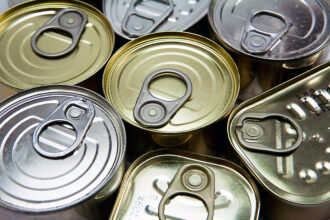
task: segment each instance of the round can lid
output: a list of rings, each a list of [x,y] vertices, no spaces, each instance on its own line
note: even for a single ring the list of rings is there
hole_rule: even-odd
[[[145,1],[127,0],[129,1],[113,0],[103,0],[103,12],[109,20],[115,31],[119,35],[127,39],[133,39],[139,36],[153,32],[170,31],[184,31],[196,23],[205,16],[208,10],[211,0],[205,0],[201,1],[197,0],[191,0],[187,1],[177,0],[153,1],[154,0]]]
[[[122,163],[125,154],[126,142],[124,126],[119,116],[113,107],[103,98],[85,89],[71,86],[45,86],[24,91],[2,102],[0,108],[0,140],[1,148],[0,153],[1,157],[0,182],[0,205],[9,208],[25,212],[41,212],[59,210],[74,205],[87,199],[94,195],[108,183],[116,173]],[[79,139],[77,146],[72,142]],[[73,151],[67,151],[75,145]]]
[[[163,32],[148,35],[137,39],[130,42],[117,51],[115,55],[111,58],[105,70],[103,78],[103,88],[106,98],[115,106],[122,118],[131,124],[142,129],[158,133],[170,134],[190,132],[206,126],[222,118],[229,112],[236,100],[239,90],[239,76],[236,65],[226,51],[214,42],[200,36],[188,33],[170,32]],[[158,99],[159,102],[164,103],[164,100],[177,100],[182,98],[189,89],[187,85],[180,79],[165,73],[169,68],[173,73],[178,71],[185,74],[190,80],[191,84],[191,95],[175,113],[165,125],[155,128],[147,127],[136,121],[133,112],[136,106],[137,102],[141,90],[145,92],[149,91],[153,100]],[[145,81],[147,77],[156,72],[166,69],[164,75],[156,78],[150,82],[149,87],[145,88]]]
[[[85,3],[76,1],[45,1],[37,0],[23,3],[8,10],[0,16],[0,48],[0,81],[13,87],[21,89],[31,88],[36,86],[48,84],[67,84],[71,85],[80,83],[94,74],[106,63],[110,56],[114,45],[114,33],[109,23],[102,13],[93,7]],[[71,52],[54,57],[50,56],[69,48],[78,42]],[[76,10],[68,17],[69,13],[59,14],[63,9],[70,10]],[[47,56],[41,55],[36,52],[35,47],[49,55]],[[70,23],[65,24],[61,23],[66,17]],[[35,41],[36,47],[32,46],[36,35]],[[82,23],[78,22],[81,18],[82,16]],[[52,19],[53,23],[49,23]]]
[[[328,43],[330,29],[328,19],[330,12],[329,2],[321,0],[309,0],[305,1],[299,0],[279,0],[267,0],[263,1],[255,0],[240,1],[236,0],[230,0],[226,1],[213,1],[209,13],[209,21],[217,36],[221,42],[230,49],[236,52],[245,54],[257,58],[268,60],[292,60],[307,57],[315,54],[325,47]]]

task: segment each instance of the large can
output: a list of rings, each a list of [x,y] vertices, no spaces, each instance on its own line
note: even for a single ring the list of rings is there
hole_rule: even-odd
[[[100,209],[106,202],[109,206],[109,198],[119,186],[124,172],[124,164],[126,144],[125,130],[122,121],[116,111],[104,98],[86,89],[70,86],[44,86],[24,91],[3,101],[0,105],[0,159],[1,163],[0,176],[0,212],[1,220],[21,219],[98,219],[108,217],[110,211]]]
[[[239,105],[232,113],[228,122],[228,134],[232,145],[242,160],[259,182],[268,192],[262,199],[264,214],[268,219],[305,219],[322,220],[330,218],[330,149],[329,145],[330,93],[330,62],[327,62],[262,94]]]
[[[201,1],[195,0],[184,1],[180,0],[164,0],[160,1],[156,0],[103,0],[103,9],[104,13],[114,28],[115,32],[122,37],[130,40],[131,39],[154,32],[169,31],[183,31],[191,27],[205,16],[209,8],[211,0],[205,0]]]
[[[101,68],[102,68],[109,58],[114,45],[114,33],[109,23],[102,13],[95,8],[85,3],[77,1],[63,1],[37,0],[23,3],[16,6],[8,10],[0,16],[0,81],[15,88],[24,89],[47,84],[80,84],[96,91],[102,92],[100,80],[91,81],[93,75]],[[85,80],[89,78],[88,84]]]
[[[243,169],[228,161],[220,159],[171,149],[173,150],[160,150],[151,152],[142,156],[132,164],[125,175],[122,185],[111,215],[109,220],[154,220],[158,219],[163,220],[167,219],[180,220],[186,219],[193,220],[198,220],[205,219],[209,220],[232,219],[258,219],[260,204],[258,191],[253,181]]]
[[[210,25],[212,26],[214,37],[220,41],[225,47],[234,53],[241,76],[241,87],[245,88],[253,78],[255,74],[263,89],[266,90],[294,76],[303,72],[314,63],[317,58],[324,48],[328,45],[330,33],[330,24],[329,20],[330,10],[330,6],[329,1],[325,0],[248,0],[244,1],[236,0],[230,0],[224,1],[212,0],[211,7],[208,16]]]
[[[195,133],[217,121],[225,117],[230,111],[236,100],[239,90],[239,75],[235,64],[226,51],[214,42],[194,34],[174,32],[164,32],[147,35],[131,41],[125,45],[113,55],[106,67],[103,78],[103,87],[105,96],[116,108],[123,119],[131,125],[133,131],[129,138],[134,145],[130,150],[137,149],[141,154],[145,150],[138,150],[137,144],[145,148],[151,139],[158,145],[167,146],[177,146],[188,142]],[[133,135],[137,135],[136,139]]]

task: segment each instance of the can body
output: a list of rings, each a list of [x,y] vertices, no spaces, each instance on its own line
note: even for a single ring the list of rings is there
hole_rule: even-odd
[[[329,42],[329,26],[328,21],[330,7],[328,1],[302,1],[298,0],[290,1],[274,1],[272,0],[261,2],[253,0],[244,2],[235,0],[230,1],[212,1],[210,10],[208,16],[212,31],[213,38],[218,40],[222,45],[235,54],[235,59],[238,64],[241,75],[242,88],[246,87],[253,78],[256,77],[263,89],[266,90],[305,71],[312,66]],[[293,15],[292,11],[296,11]]]
[[[124,220],[133,219],[156,219],[161,217],[160,213],[163,213],[166,218],[179,219],[217,219],[221,218],[230,219],[258,219],[259,211],[259,200],[258,191],[248,175],[239,167],[225,160],[204,156],[183,151],[165,149],[147,153],[135,161],[130,167],[126,174],[119,194],[113,210],[110,219],[120,219]],[[190,191],[186,191],[190,184],[194,184],[199,181],[203,184],[208,184],[204,189],[204,193],[199,194],[198,189],[194,192]],[[165,212],[160,206],[166,202]],[[187,185],[182,181],[183,185],[177,180],[187,180]],[[176,192],[173,198],[171,192]],[[210,197],[205,197],[206,193]]]
[[[46,218],[55,219],[69,218],[74,219],[105,219],[110,214],[103,208],[111,204],[111,197],[119,186],[125,169],[125,160],[126,138],[124,126],[115,109],[102,97],[86,89],[70,86],[44,86],[24,91],[13,96],[2,102],[0,107],[1,121],[1,134],[0,138],[2,155],[1,162],[2,187],[0,191],[1,196],[0,207],[2,219],[42,219]]]
[[[151,34],[134,40],[119,49],[109,62],[105,70],[103,80],[103,88],[105,96],[118,110],[122,118],[132,126],[131,138],[133,145],[142,141],[133,137],[137,133],[150,137],[144,142],[153,143],[162,146],[178,146],[187,143],[196,132],[222,119],[228,114],[236,100],[239,89],[239,77],[236,66],[230,56],[217,44],[203,37],[189,33],[169,32]],[[136,133],[133,128],[142,130]],[[141,149],[149,145],[142,144]],[[146,111],[150,107],[150,112]],[[149,120],[148,124],[144,122]],[[154,124],[159,122],[163,124]]]
[[[114,34],[112,28],[107,20],[100,11],[88,4],[78,1],[30,1],[18,5],[8,10],[0,16],[1,25],[0,38],[3,39],[0,44],[2,49],[0,55],[1,70],[0,79],[1,82],[10,86],[21,90],[47,84],[58,84],[77,85],[81,83],[89,88],[101,93],[99,84],[101,76],[96,74],[108,60],[114,46]],[[88,83],[84,82],[88,79]]]
[[[264,215],[270,219],[290,219],[294,216],[300,219],[329,219],[329,206],[330,202],[329,191],[329,152],[327,131],[329,118],[329,61],[284,83],[266,92],[239,105],[233,112],[228,122],[228,135],[233,147],[244,163],[254,175],[266,192],[264,196]]]

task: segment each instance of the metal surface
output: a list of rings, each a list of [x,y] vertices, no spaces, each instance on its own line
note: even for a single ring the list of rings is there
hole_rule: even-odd
[[[330,202],[329,149],[329,113],[330,109],[327,101],[320,97],[321,91],[324,93],[329,93],[330,61],[301,75],[266,92],[239,105],[232,113],[228,122],[228,135],[233,146],[241,158],[263,187],[289,205],[285,206],[301,207],[299,211],[295,210],[295,215],[283,215],[280,219],[286,219],[290,216],[299,216],[299,219],[326,219],[330,216],[329,209]],[[286,115],[284,117],[292,117],[300,124],[303,134],[303,140],[295,150],[288,154],[280,155],[253,151],[248,148],[242,146],[239,140],[237,129],[238,122],[247,115],[261,113]],[[288,149],[293,146],[298,139],[298,131],[286,120],[279,119],[275,120],[270,118],[264,121],[263,128],[263,138],[271,148],[277,150]],[[312,215],[304,215],[305,211],[315,210]],[[256,120],[246,121],[245,123],[256,124]],[[272,219],[273,211],[266,214]],[[302,103],[302,99],[307,100]],[[315,107],[313,103],[318,103]]]
[[[78,207],[86,214],[92,205],[109,197],[119,185],[123,173],[124,159],[126,144],[125,130],[122,121],[114,108],[103,98],[85,89],[71,86],[44,86],[22,92],[2,102],[0,108],[0,117],[1,171],[0,210],[4,219],[10,219],[17,218],[21,213],[25,213],[22,219],[32,219],[45,218],[49,215],[54,217],[53,212],[57,213],[59,218],[69,210],[71,211],[70,217],[76,220]],[[80,147],[72,154],[66,154],[59,158],[40,155],[34,148],[32,139],[35,129],[52,115],[54,116],[63,107],[63,102],[69,102],[67,114],[74,116],[78,115],[75,107],[80,106],[80,101],[71,103],[74,100],[85,100],[93,105],[95,115]],[[79,135],[79,129],[75,132],[73,127],[69,125],[65,121],[61,124],[50,124],[39,134],[39,143],[42,148],[50,152],[66,151]],[[91,213],[95,217],[103,214],[99,213]]]
[[[34,0],[16,6],[10,9],[0,16],[0,51],[0,81],[15,88],[23,89],[46,84],[77,84],[92,76],[104,65],[109,58],[114,45],[114,34],[112,29],[106,18],[98,10],[87,4],[79,1],[68,1],[60,0],[55,2],[51,1]],[[59,58],[48,58],[40,56],[34,52],[31,46],[31,38],[35,32],[54,16],[56,13],[65,8],[73,8],[83,11],[88,17],[88,22],[76,48],[73,52]],[[40,50],[46,53],[56,53],[66,49],[73,43],[73,39],[60,32],[55,31],[45,31],[38,39],[37,45]]]
[[[49,58],[57,58],[66,55],[70,53],[76,48],[78,44],[82,34],[85,28],[85,26],[88,20],[87,15],[83,11],[73,8],[66,8],[59,11],[48,21],[34,33],[31,39],[31,45],[34,52],[41,56]],[[65,49],[63,51],[52,53],[45,52],[40,50],[37,44],[38,39],[45,31],[61,31],[68,34],[72,39],[72,43]]]
[[[192,85],[190,79],[183,72],[173,69],[162,69],[152,73],[148,75],[144,82],[134,107],[133,113],[135,120],[139,122],[142,126],[147,127],[161,127],[167,124],[169,121],[183,104],[184,104],[191,95],[192,91]],[[168,101],[160,99],[154,96],[149,92],[149,88],[151,81],[164,74],[166,75],[170,74],[174,74],[174,77],[178,77],[183,80],[186,86],[186,91],[184,95],[180,98],[176,100],[172,101]]]
[[[211,0],[205,0],[201,1],[195,0],[184,1],[180,0],[149,0],[145,1],[139,0],[103,0],[103,11],[106,16],[114,28],[115,32],[119,35],[127,39],[132,39],[143,34],[146,34],[150,32],[173,31],[184,31],[200,20],[207,13]]]
[[[188,33],[168,32],[146,35],[145,36],[130,42],[117,51],[108,64],[105,70],[103,80],[103,87],[104,93],[107,98],[116,108],[123,119],[134,126],[138,128],[158,134],[175,135],[195,131],[213,123],[221,119],[227,115],[235,102],[239,89],[239,77],[236,66],[230,56],[219,46],[215,43],[205,38]],[[191,96],[169,121],[166,125],[160,128],[146,128],[138,123],[133,116],[133,109],[144,81],[149,74],[155,71],[169,68],[175,69],[184,73],[189,77],[193,88]],[[189,88],[181,79],[165,74],[165,76],[159,77],[153,80],[149,88],[150,93],[162,100],[176,100],[183,96]],[[168,135],[167,139],[171,139]]]
[[[319,52],[328,44],[330,33],[329,19],[330,9],[329,1],[323,0],[309,0],[305,1],[299,0],[294,0],[290,1],[284,0],[266,0],[261,2],[258,0],[250,0],[246,1],[232,0],[220,1],[214,0],[211,4],[211,8],[209,14],[209,21],[219,40],[232,51],[245,54],[252,57],[265,60],[279,60],[283,61],[288,60],[299,59],[310,56]]]
[[[158,219],[162,212],[163,206],[165,207],[164,215],[160,219],[165,219],[180,220],[187,219],[191,220],[212,219],[258,219],[259,209],[259,199],[256,187],[250,177],[240,168],[236,165],[224,160],[204,156],[183,151],[171,150],[162,150],[149,153],[141,157],[133,163],[127,172],[124,178],[123,183],[112,213],[109,219],[124,220],[151,220]],[[214,216],[209,214],[214,208]],[[187,186],[191,189],[187,192]],[[158,209],[162,209],[160,213]]]

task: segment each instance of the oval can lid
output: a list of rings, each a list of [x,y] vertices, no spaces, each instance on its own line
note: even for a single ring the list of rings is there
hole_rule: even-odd
[[[45,86],[24,91],[2,102],[0,108],[0,140],[1,148],[0,152],[1,158],[0,199],[0,205],[8,208],[25,212],[39,212],[54,211],[73,206],[93,196],[113,178],[123,161],[126,145],[125,129],[121,120],[115,109],[102,97],[85,89],[71,86]],[[71,99],[79,99],[86,103],[93,109],[94,115],[91,119],[90,124],[80,144],[73,152],[58,156],[48,155],[55,152],[64,152],[81,133],[79,125],[74,129],[64,125],[69,123],[52,123],[45,127],[37,138],[40,147],[49,154],[40,153],[33,142],[34,135],[37,128],[51,116],[55,115],[55,111],[70,99],[70,104],[62,111],[56,113],[64,113],[73,117],[78,117],[77,110],[82,113],[80,119],[84,119],[86,108],[82,105],[77,108],[78,104]]]
[[[226,51],[214,42],[200,36],[188,33],[170,32],[165,32],[161,33],[155,33],[142,37],[130,42],[117,51],[115,55],[111,58],[105,70],[103,78],[103,90],[106,97],[115,107],[123,119],[134,126],[153,132],[167,134],[172,134],[190,132],[206,126],[224,117],[229,112],[236,100],[239,90],[239,77],[236,65]],[[134,119],[133,111],[143,84],[148,75],[159,70],[168,68],[178,70],[185,74],[190,79],[192,86],[192,91],[191,95],[188,99],[169,121],[165,126],[157,128],[150,128],[143,126]],[[180,80],[170,76],[158,77],[148,85],[150,93],[162,100],[175,100],[183,96],[188,87]]]
[[[257,219],[259,214],[260,202],[258,190],[252,179],[245,171],[229,161],[195,154],[188,152],[176,150],[159,150],[145,154],[133,163],[126,173],[115,205],[112,213],[109,219],[131,219],[132,215],[137,220],[149,220],[154,219],[158,215],[160,203],[164,200],[169,201],[166,206],[165,213],[168,219],[207,219],[208,210],[206,203],[210,202],[214,204],[214,219]],[[199,180],[203,180],[202,184],[206,182],[210,183],[206,188],[211,191],[210,201],[201,194],[195,197],[185,191],[180,191],[182,190],[175,178],[180,177],[182,184],[188,186],[183,182],[190,179],[186,176],[195,177],[200,172],[195,172],[197,167],[209,169],[214,174],[214,178],[198,178],[192,179],[196,184]],[[184,172],[180,173],[181,168],[190,166],[192,172]],[[176,196],[175,198],[166,196],[171,191]]]
[[[114,33],[109,23],[103,14],[95,8],[85,3],[76,1],[48,1],[35,0],[20,4],[8,10],[0,16],[0,48],[0,81],[13,87],[21,89],[25,89],[47,84],[67,84],[72,85],[80,83],[94,74],[101,68],[102,68],[109,58],[114,46]],[[55,58],[42,56],[36,53],[32,46],[33,35],[49,21],[56,16],[58,12],[66,8],[71,8],[83,12],[87,17],[87,21],[86,25],[81,25],[83,29],[77,45],[72,52]],[[56,53],[64,50],[73,44],[75,37],[70,38],[67,33],[56,31],[49,29],[39,35],[36,41],[37,47],[42,51],[48,53]],[[76,20],[71,19],[72,25],[77,23],[79,16],[75,16]],[[66,18],[64,14],[58,21]],[[68,27],[67,30],[73,30]]]
[[[227,47],[235,52],[242,53],[257,58],[268,60],[292,60],[307,57],[313,55],[321,50],[328,44],[330,28],[328,22],[330,11],[329,2],[322,0],[309,0],[305,1],[299,0],[286,1],[267,0],[263,1],[253,0],[244,1],[232,0],[226,1],[213,1],[209,13],[209,21],[219,40]]]
[[[142,31],[144,35],[152,32],[171,31],[184,31],[196,23],[205,16],[210,5],[211,0],[205,0],[201,1],[195,0],[184,1],[180,0],[153,1],[155,0],[144,1],[128,0],[129,1],[113,0],[103,0],[103,11],[117,34],[129,40],[137,37],[130,35],[135,31]],[[150,27],[151,21],[155,22],[155,19],[160,17],[163,20],[157,24],[150,32],[144,32],[146,28]],[[124,32],[126,27],[133,27],[134,30]],[[127,22],[124,24],[125,16],[128,16]],[[134,6],[131,11],[130,7],[131,3],[135,5]],[[174,3],[171,8],[170,2]],[[132,19],[128,20],[130,16]],[[168,11],[171,13],[166,13]]]

